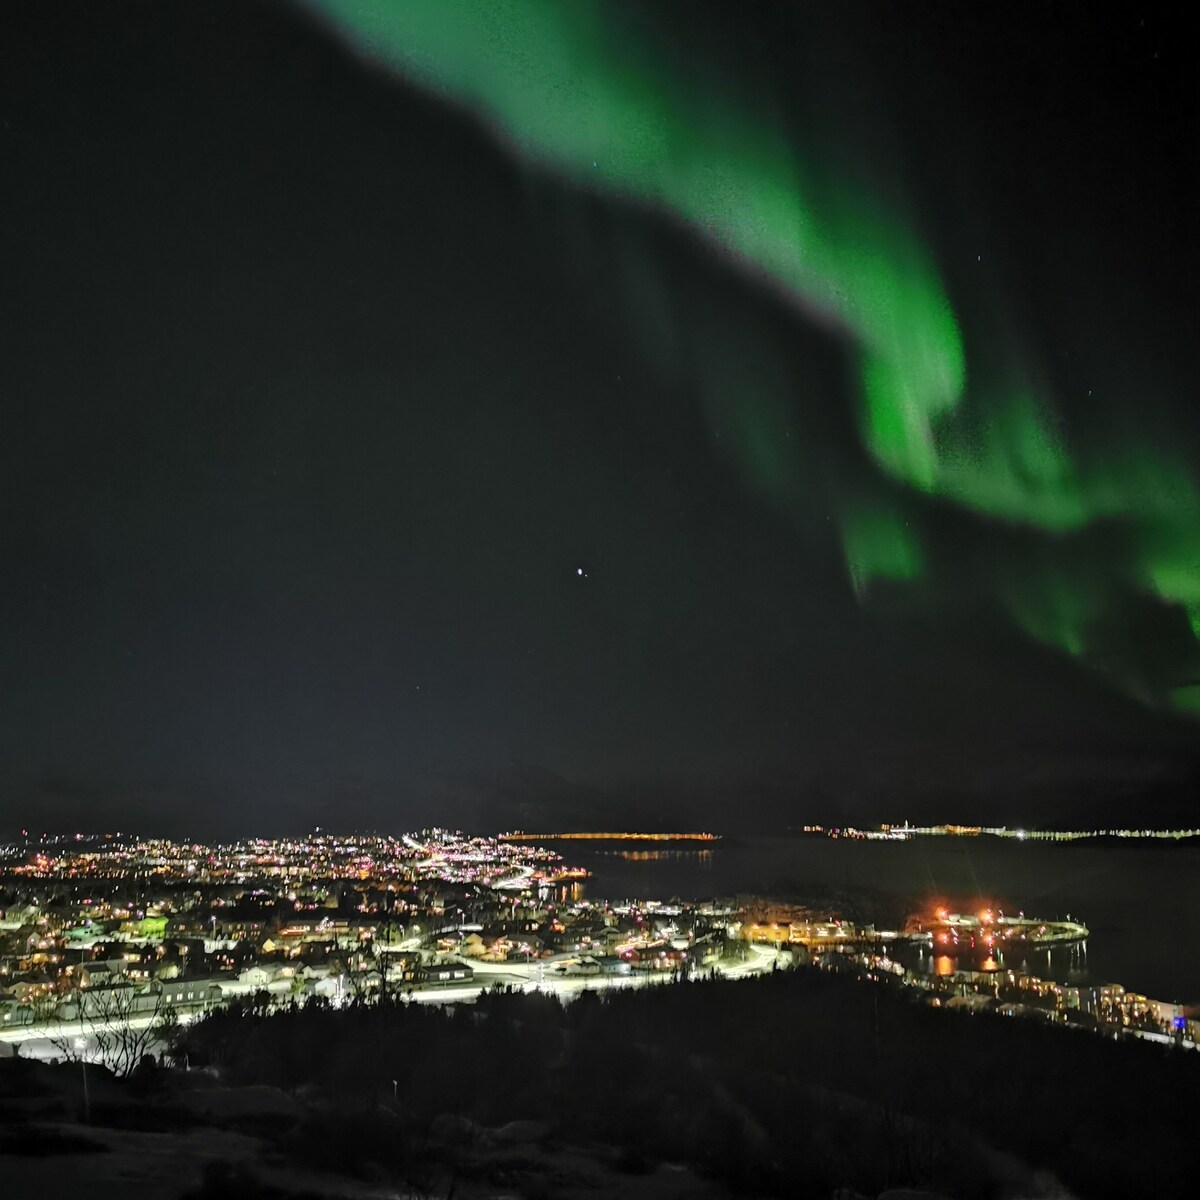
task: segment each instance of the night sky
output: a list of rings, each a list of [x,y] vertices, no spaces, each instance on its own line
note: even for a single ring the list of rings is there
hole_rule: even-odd
[[[1087,4],[1027,5],[563,2],[126,2],[6,4],[0,23],[0,234],[3,260],[0,651],[0,828],[82,826],[203,834],[329,827],[705,824],[727,829],[841,819],[1088,820],[1194,820],[1200,745],[1200,369],[1197,77],[1184,28],[1136,7],[1102,18]]]

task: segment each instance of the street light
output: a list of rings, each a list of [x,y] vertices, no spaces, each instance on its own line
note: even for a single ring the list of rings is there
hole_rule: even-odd
[[[86,1041],[81,1037],[75,1037],[73,1045],[80,1054],[80,1061],[82,1074],[84,1117],[84,1124],[90,1124],[90,1107],[86,1069],[86,1061],[82,1056],[82,1052],[86,1047]]]

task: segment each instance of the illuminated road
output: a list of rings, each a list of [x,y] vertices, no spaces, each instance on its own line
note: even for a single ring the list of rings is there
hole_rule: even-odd
[[[0,1043],[19,1045],[22,1058],[57,1059],[63,1057],[60,1047],[66,1041],[85,1058],[92,1061],[98,1058],[95,1042],[96,1034],[112,1033],[127,1028],[132,1031],[143,1031],[162,1021],[165,1014],[150,1012],[116,1020],[87,1019],[22,1025],[0,1028]],[[230,984],[225,996],[226,1000],[240,998],[259,990],[269,991],[276,1003],[290,996],[290,981],[279,981],[261,989],[246,986],[233,993],[234,984]],[[176,1010],[175,1014],[180,1023],[185,1024],[197,1018],[204,1011],[200,1005]],[[81,1047],[76,1045],[80,1040],[85,1044]]]
[[[96,1033],[113,1033],[119,1024],[124,1026],[126,1022],[69,1021],[55,1024],[32,1025],[0,1031],[0,1040],[18,1047],[21,1058],[55,1062],[65,1057],[62,1048],[65,1043],[71,1047],[71,1056],[93,1062],[99,1061],[102,1057],[96,1042]],[[162,1019],[152,1013],[127,1019],[128,1030],[135,1032],[148,1030]],[[157,1054],[161,1048],[156,1037],[150,1040],[145,1048],[147,1052]],[[180,1017],[185,1022],[193,1019],[189,1012]]]
[[[554,996],[567,1003],[583,992],[637,987],[669,985],[672,981],[670,972],[641,972],[619,976],[561,976],[548,972],[543,979],[514,977],[508,978],[498,974],[464,987],[425,988],[410,993],[411,1000],[422,1003],[457,1003],[474,1001],[486,990],[497,983],[530,993],[539,991]]]
[[[668,985],[675,981],[673,971],[634,971],[621,975],[590,975],[558,973],[553,967],[577,961],[577,956],[558,956],[554,959],[525,963],[471,963],[475,976],[470,985],[415,988],[405,993],[410,1001],[428,1004],[447,1004],[473,1002],[486,990],[498,985],[529,993],[540,991],[568,1003],[583,992]],[[20,1046],[21,1057],[51,1060],[63,1057],[61,1046],[68,1041],[75,1052],[92,1062],[99,1057],[94,1034],[113,1031],[124,1022],[75,1021],[30,1025],[0,1029],[0,1041]],[[748,960],[714,967],[718,975],[730,979],[744,979],[770,970],[776,962],[776,952],[772,947],[751,946]],[[135,1031],[146,1030],[162,1019],[158,1014],[147,1014],[128,1018],[128,1027]],[[272,987],[275,1004],[290,1003],[290,987]],[[199,1017],[198,1011],[177,1014],[183,1024]],[[157,1053],[158,1045],[147,1049]]]
[[[750,956],[742,962],[726,966],[719,966],[718,969],[725,978],[738,979],[762,973],[773,968],[777,961],[777,952],[774,947],[755,944],[749,946],[751,952]]]
[[[554,970],[551,959],[537,963],[472,963],[476,979],[468,986],[419,989],[409,993],[413,1000],[424,1003],[454,1003],[474,1000],[486,989],[499,984],[528,992],[539,991],[555,995],[566,1002],[587,991],[663,985],[669,985],[675,979],[671,971],[639,971],[617,976],[561,974]],[[778,958],[773,947],[750,946],[751,954],[745,961],[727,965],[716,964],[717,974],[730,979],[748,978],[771,970]],[[572,962],[576,956],[565,956],[558,962]]]
[[[534,873],[534,867],[518,863],[513,869],[518,873],[491,884],[493,888],[499,890],[523,890],[528,884]]]

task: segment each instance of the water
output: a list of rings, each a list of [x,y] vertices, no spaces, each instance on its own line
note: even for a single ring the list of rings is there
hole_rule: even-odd
[[[915,899],[942,898],[970,912],[983,905],[1050,919],[1071,916],[1085,922],[1091,935],[1083,953],[1061,949],[1011,956],[1006,965],[1019,967],[1024,956],[1032,973],[1070,981],[1114,982],[1161,1000],[1200,1003],[1200,959],[1193,951],[1195,934],[1200,927],[1200,847],[1142,843],[1111,845],[1036,842],[980,838],[923,838],[894,842],[766,836],[727,838],[711,850],[651,849],[634,858],[608,847],[559,846],[569,860],[594,872],[586,894],[617,900],[628,897],[695,898],[789,889],[802,893],[843,888],[872,888]]]

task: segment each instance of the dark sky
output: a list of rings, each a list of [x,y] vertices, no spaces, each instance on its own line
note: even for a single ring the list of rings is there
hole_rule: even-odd
[[[1124,817],[1130,796],[1187,816],[1199,745],[1194,724],[1156,703],[1161,690],[1197,678],[1179,608],[1145,597],[1106,618],[1112,657],[1072,655],[1028,637],[1001,604],[996,561],[1028,562],[1026,530],[928,497],[909,500],[940,566],[917,586],[854,592],[837,527],[837,497],[872,480],[855,427],[852,355],[845,333],[805,313],[660,211],[581,188],[502,146],[472,112],[365,63],[296,8],[247,0],[174,3],[7,4],[0,33],[0,185],[4,268],[0,722],[0,828],[78,824],[195,833],[354,825],[697,822],[729,827],[828,819]],[[1040,5],[972,15],[957,5],[837,7],[843,16],[799,27],[792,4],[661,6],[652,31],[682,64],[766,105],[828,165],[907,211],[932,247],[967,334],[1000,358],[1016,343],[1054,389],[1071,435],[1099,454],[1132,416],[1194,465],[1197,390],[1196,81],[1182,32],[1132,10],[1102,26],[1087,5]],[[713,374],[760,371],[788,395],[787,428],[804,447],[787,509],[755,488],[728,458],[738,412],[710,403]]]

